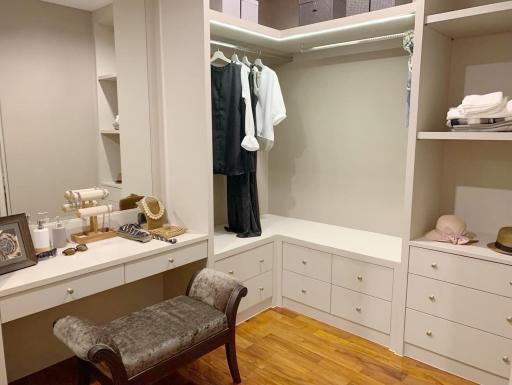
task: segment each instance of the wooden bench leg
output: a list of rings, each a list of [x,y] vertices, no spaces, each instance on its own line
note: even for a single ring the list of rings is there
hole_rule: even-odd
[[[78,380],[77,384],[80,385],[90,385],[91,376],[89,371],[88,364],[84,361],[80,359],[78,359]]]
[[[233,336],[227,344],[225,344],[226,355],[231,375],[234,383],[237,384],[241,383],[241,379],[238,366],[237,359],[236,350],[235,337]]]

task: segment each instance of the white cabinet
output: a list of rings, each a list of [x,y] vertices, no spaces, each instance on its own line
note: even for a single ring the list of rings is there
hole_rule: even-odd
[[[215,262],[214,266],[215,270],[218,270],[233,276],[243,282],[251,278],[266,272],[272,270],[274,258],[273,257],[273,243],[269,243],[269,244],[252,249],[246,252],[235,255],[219,261]]]
[[[390,301],[392,297],[393,285],[393,270],[389,268],[334,255],[333,257],[332,278],[332,284],[353,290],[386,300]]]
[[[287,270],[326,282],[331,282],[331,278],[332,258],[331,254],[287,243],[283,243],[283,268]]]
[[[325,312],[330,312],[331,289],[331,285],[328,283],[314,279],[285,270],[283,273],[283,296],[311,307],[316,308]]]
[[[248,293],[246,297],[242,299],[239,308],[239,312],[243,311],[252,307],[270,298],[272,298],[273,294],[273,281],[272,270],[265,273],[252,278],[244,282],[244,286],[248,289]]]

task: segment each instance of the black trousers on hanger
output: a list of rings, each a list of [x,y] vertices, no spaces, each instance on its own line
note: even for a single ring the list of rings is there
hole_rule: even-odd
[[[259,206],[256,172],[249,172],[251,173],[233,176],[227,176],[227,195],[228,217],[228,226],[226,230],[232,232],[237,233],[237,237],[244,238],[261,236],[261,228]]]

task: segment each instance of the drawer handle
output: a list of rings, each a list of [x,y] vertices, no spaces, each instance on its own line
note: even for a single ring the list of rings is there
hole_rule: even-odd
[[[306,289],[302,289],[301,291],[304,295],[305,293],[306,295],[307,291]]]
[[[264,263],[266,261],[264,259],[260,259],[259,261],[260,263]]]
[[[302,260],[302,264],[305,265],[307,265],[307,260]]]
[[[362,308],[360,307],[356,307],[356,311],[358,312],[362,312]]]
[[[232,270],[231,269],[228,273],[230,274],[228,275],[234,275],[234,271]]]
[[[508,364],[509,362],[510,364],[510,360],[508,356],[503,356],[502,359],[502,361]]]
[[[433,295],[430,295],[429,298],[430,301],[434,302],[436,299],[437,298]]]
[[[70,288],[68,288],[67,291],[67,293],[71,295],[74,294],[74,289]]]
[[[360,275],[358,277],[357,275],[357,280],[361,282],[363,281],[363,277],[364,276]]]
[[[508,316],[510,317],[507,317],[507,321],[510,323],[512,323],[512,316]]]
[[[427,330],[429,331],[426,331],[426,335],[430,337],[432,337],[433,333],[431,330]]]
[[[436,263],[432,263],[431,266],[433,269],[437,269],[438,268],[438,264]]]
[[[264,291],[264,287],[259,287],[259,291]]]
[[[172,263],[176,262],[175,261],[175,259],[173,258],[169,258],[169,262]]]

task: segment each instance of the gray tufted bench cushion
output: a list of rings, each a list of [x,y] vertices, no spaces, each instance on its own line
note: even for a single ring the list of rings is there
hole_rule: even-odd
[[[218,333],[228,330],[228,320],[226,312],[231,295],[236,287],[240,287],[239,282],[224,274],[205,268],[195,277],[188,290],[188,295],[170,299],[117,319],[100,326],[86,320],[71,316],[62,317],[54,323],[54,335],[80,358],[85,361],[91,361],[91,350],[101,348],[110,351],[120,358],[129,379],[147,370]]]

